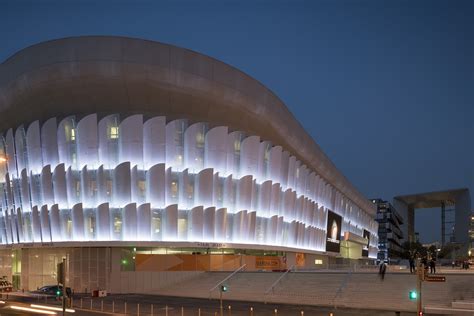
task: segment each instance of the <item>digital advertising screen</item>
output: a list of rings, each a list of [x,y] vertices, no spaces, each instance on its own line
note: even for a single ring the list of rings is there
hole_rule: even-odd
[[[341,216],[329,210],[328,209],[327,223],[326,246],[326,251],[339,253],[340,251],[341,238],[342,220]]]
[[[362,248],[362,257],[367,257],[369,256],[369,252],[370,236],[370,232],[364,229],[363,232],[363,237],[367,239],[367,244],[365,244]]]

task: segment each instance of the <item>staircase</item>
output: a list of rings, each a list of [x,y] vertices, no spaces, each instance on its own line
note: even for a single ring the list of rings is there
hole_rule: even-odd
[[[283,273],[277,272],[239,272],[225,283],[230,290],[224,294],[225,299],[229,300],[258,301],[262,302],[304,305],[329,306],[369,309],[378,309],[400,311],[416,311],[416,302],[409,299],[408,295],[411,290],[416,290],[416,276],[408,273],[387,273],[383,282],[376,273],[320,272],[290,272],[279,282],[272,292],[265,296],[265,293]],[[474,299],[474,274],[449,274],[445,283],[424,282],[422,294],[423,305],[447,308],[452,308],[452,301]],[[229,272],[205,272],[194,277],[158,290],[155,294],[174,296],[202,298],[209,298],[209,290],[228,276]],[[219,291],[215,290],[212,294],[213,299],[219,298]]]

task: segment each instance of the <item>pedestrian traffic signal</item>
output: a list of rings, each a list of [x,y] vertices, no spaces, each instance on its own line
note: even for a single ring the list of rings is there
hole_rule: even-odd
[[[61,291],[58,289],[56,292],[56,296],[61,296]]]
[[[417,292],[415,291],[410,291],[409,294],[409,299],[412,300],[416,300],[418,295],[417,296]]]

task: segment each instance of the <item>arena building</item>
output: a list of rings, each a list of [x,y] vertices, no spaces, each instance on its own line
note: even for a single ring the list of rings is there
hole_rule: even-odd
[[[153,282],[160,271],[187,271],[234,270],[244,265],[250,270],[280,270],[296,266],[309,269],[321,267],[339,258],[358,259],[377,258],[378,226],[374,220],[376,209],[337,169],[279,99],[260,83],[231,66],[195,52],[161,43],[120,37],[76,37],[44,42],[19,51],[0,65],[0,175],[1,205],[0,224],[1,254],[0,271],[12,279],[16,288],[31,289],[56,282],[56,263],[67,258],[69,285],[78,291],[100,288],[120,292],[126,282]]]

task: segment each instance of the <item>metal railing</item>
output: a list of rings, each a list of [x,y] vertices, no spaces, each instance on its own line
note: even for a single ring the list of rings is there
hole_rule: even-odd
[[[209,299],[211,298],[212,294],[212,292],[218,288],[220,286],[231,278],[237,273],[242,270],[246,267],[246,264],[244,264],[241,266],[221,281],[219,282],[213,287],[209,290]]]
[[[350,269],[342,281],[341,284],[336,291],[333,301],[334,308],[337,309],[337,298],[340,297],[343,291],[346,287],[352,275],[353,270],[351,269]]]
[[[214,305],[209,305],[204,302],[201,306],[198,302],[188,306],[184,306],[178,301],[166,303],[161,299],[156,300],[147,298],[145,302],[136,297],[128,299],[109,297],[98,298],[88,297],[81,297],[69,302],[66,311],[70,313],[90,313],[107,315],[136,316],[187,316],[191,315],[204,316],[216,316],[220,315],[231,316],[233,315],[238,316],[246,315],[250,316],[259,315],[273,316],[286,315],[296,316],[313,315],[314,308],[310,307],[302,307],[298,309],[293,308],[289,311],[285,311],[284,307],[257,305],[251,302],[245,303],[232,303],[226,304],[225,309],[222,314],[220,310]],[[28,307],[40,312],[49,312],[60,314],[61,302],[52,298],[46,302],[38,302],[36,297],[17,293],[0,293],[0,299],[4,300],[8,305],[23,308]]]
[[[265,291],[264,296],[264,302],[266,305],[267,301],[267,297],[270,293],[270,291],[273,295],[275,288],[287,274],[295,268],[295,264],[288,269]]]

